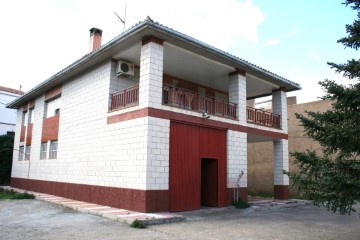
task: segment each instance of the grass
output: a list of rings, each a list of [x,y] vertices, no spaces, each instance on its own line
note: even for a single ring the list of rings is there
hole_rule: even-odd
[[[26,192],[22,193],[16,192],[12,190],[8,190],[2,189],[0,187],[0,200],[3,199],[9,199],[13,200],[22,199],[33,199],[36,197],[32,194],[30,194]]]
[[[273,198],[273,195],[268,193],[260,193],[262,192],[257,193],[253,192],[249,192],[248,195],[252,197],[256,197],[267,198]]]
[[[130,225],[130,227],[134,228],[143,229],[147,227],[142,223],[144,222],[142,222],[137,219],[135,219]]]
[[[249,208],[251,205],[248,203],[242,200],[239,200],[236,202],[232,204],[236,207],[234,208],[242,209]]]

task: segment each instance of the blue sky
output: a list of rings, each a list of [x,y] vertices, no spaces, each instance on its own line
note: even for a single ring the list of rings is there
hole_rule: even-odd
[[[149,16],[156,21],[228,52],[300,84],[304,89],[287,95],[297,95],[299,103],[313,101],[323,94],[317,82],[326,78],[333,79],[339,82],[346,83],[343,79],[327,66],[326,61],[341,63],[358,56],[354,50],[346,49],[335,41],[345,35],[345,24],[353,22],[357,13],[341,4],[342,0],[236,0],[207,1],[203,0],[185,0],[177,2],[161,0],[146,1],[140,0],[132,0],[127,3],[127,28]],[[3,48],[0,59],[2,74],[0,80],[0,85],[18,89],[20,84],[26,92],[87,53],[89,33],[91,26],[103,29],[103,44],[122,32],[122,25],[115,16],[114,11],[122,17],[126,0],[104,0],[100,2],[93,0],[14,0],[0,2],[0,21],[1,33],[0,44]]]

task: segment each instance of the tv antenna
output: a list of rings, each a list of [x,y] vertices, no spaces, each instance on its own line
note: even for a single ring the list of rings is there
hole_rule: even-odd
[[[124,18],[123,20],[115,11],[114,13],[118,18],[120,21],[121,22],[123,23],[123,33],[125,29],[126,17],[127,3],[126,3],[125,7]]]

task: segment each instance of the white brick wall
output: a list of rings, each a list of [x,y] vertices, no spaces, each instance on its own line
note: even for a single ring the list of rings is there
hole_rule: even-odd
[[[137,189],[168,189],[169,169],[169,138],[170,120],[145,117],[107,125],[111,62],[107,62],[72,81],[63,85],[62,92],[62,99],[58,145],[58,159],[52,159],[40,160],[40,154],[42,123],[42,119],[44,108],[44,97],[36,99],[32,144],[30,178],[42,180],[66,182]],[[28,161],[17,161],[18,153],[14,153],[13,177],[27,178]],[[18,118],[17,133],[20,133],[22,111],[18,111]],[[15,148],[18,148],[20,134],[16,134]]]
[[[163,53],[164,51],[163,46],[152,42],[149,42],[141,47],[140,68],[140,73],[139,94],[141,97],[139,103],[140,108],[150,107],[157,108],[161,108],[162,102],[162,96],[163,74]]]
[[[245,133],[229,130],[227,132],[227,187],[232,188],[236,187],[236,181],[241,171],[245,172],[241,179],[240,183],[240,187],[247,187],[247,134]]]
[[[288,176],[283,174],[283,170],[289,170],[289,161],[288,156],[289,158],[288,147],[288,140],[278,140],[274,141],[274,185],[289,185],[289,180]]]
[[[13,178],[14,176],[23,177],[27,177],[28,165],[28,161],[18,161],[19,153],[20,142],[20,138],[22,119],[22,108],[21,108],[17,110],[17,119],[15,133],[14,146],[13,157],[12,174]]]
[[[286,92],[284,91],[277,91],[273,93],[272,99],[273,113],[280,114],[281,114],[281,127],[284,133],[288,133],[288,129],[287,112],[287,99]]]
[[[233,103],[237,104],[237,114],[239,119],[239,123],[242,125],[246,126],[247,122],[246,113],[246,77],[239,74],[229,76],[229,101]]]

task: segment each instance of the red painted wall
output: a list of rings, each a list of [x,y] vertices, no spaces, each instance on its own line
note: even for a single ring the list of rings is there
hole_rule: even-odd
[[[32,139],[32,133],[33,125],[32,123],[28,125],[27,128],[26,141],[26,145],[31,145]]]
[[[199,209],[201,204],[201,158],[209,158],[218,159],[218,206],[224,206],[228,204],[226,184],[226,131],[217,129],[185,124],[176,122],[171,122],[170,133],[170,174],[169,207],[170,211],[179,211],[195,209]]]
[[[24,142],[25,140],[25,138],[26,126],[22,126],[21,129],[20,138],[20,142]]]
[[[59,121],[60,115],[58,115],[44,119],[43,124],[42,133],[42,137],[41,141],[44,142],[46,142],[50,140],[56,140],[58,139],[59,125]]]

